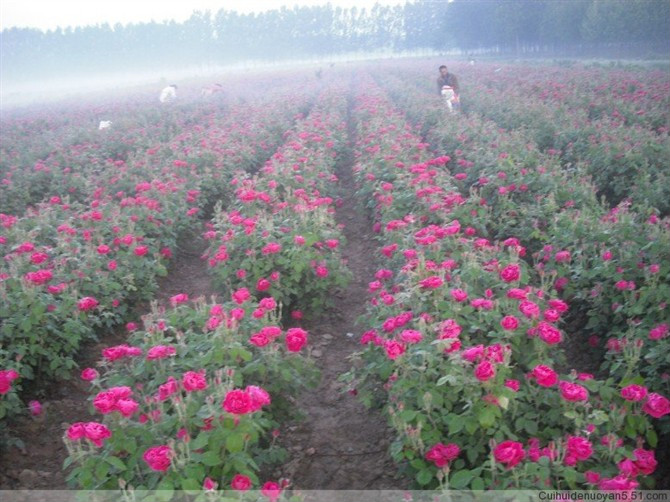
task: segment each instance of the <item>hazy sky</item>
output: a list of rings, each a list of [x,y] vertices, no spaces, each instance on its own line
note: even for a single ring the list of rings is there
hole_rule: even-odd
[[[88,0],[0,0],[0,29],[12,27],[30,27],[46,30],[58,27],[91,25],[107,22],[113,25],[118,22],[123,24],[155,20],[159,22],[170,18],[180,22],[188,18],[193,10],[211,10],[213,13],[223,8],[240,12],[258,12],[278,8],[284,5],[291,7],[296,4],[305,5],[323,5],[330,2],[333,6],[350,7],[354,5],[361,7],[370,7],[376,3],[388,5],[404,4],[406,0],[329,0],[264,0]]]

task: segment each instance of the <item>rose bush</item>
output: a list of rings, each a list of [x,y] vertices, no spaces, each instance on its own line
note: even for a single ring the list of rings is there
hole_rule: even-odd
[[[250,298],[241,303],[207,304],[201,299],[194,306],[178,305],[167,311],[155,309],[143,319],[144,328],[132,332],[127,344],[103,349],[99,373],[90,380],[94,419],[69,425],[65,438],[70,454],[66,462],[69,484],[81,488],[118,488],[120,480],[137,489],[200,490],[207,478],[222,488],[241,487],[241,475],[251,485],[260,487],[259,470],[262,465],[283,460],[287,452],[278,447],[271,432],[296,411],[290,399],[301,387],[315,383],[316,371],[306,355],[304,343],[296,345],[294,338],[299,329],[294,327],[286,332],[278,327],[280,312],[267,301]],[[255,334],[269,330],[273,336],[261,347],[253,341]],[[263,310],[263,316],[254,315],[259,309]]]

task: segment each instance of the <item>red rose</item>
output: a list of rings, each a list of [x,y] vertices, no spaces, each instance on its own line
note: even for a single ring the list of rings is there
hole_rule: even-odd
[[[520,269],[519,265],[515,264],[508,265],[500,271],[499,275],[502,280],[508,283],[513,282],[519,280],[520,276]]]
[[[573,457],[577,460],[581,461],[586,460],[593,454],[593,450],[592,443],[585,438],[576,436],[572,436],[568,438],[566,446],[567,455]]]
[[[495,377],[496,372],[495,367],[491,362],[484,360],[479,362],[474,371],[474,375],[479,381],[484,382],[489,380]]]
[[[660,418],[666,414],[670,413],[670,401],[666,398],[659,394],[655,393],[650,393],[643,407],[643,411],[655,418]]]
[[[458,445],[451,443],[447,445],[442,443],[438,443],[431,448],[425,455],[426,459],[433,462],[437,467],[441,468],[447,465],[448,463],[457,458],[460,453],[460,449]]]
[[[289,328],[286,333],[285,343],[288,351],[293,352],[299,352],[307,343],[307,339],[308,335],[307,331],[300,328]]]
[[[561,381],[559,385],[561,397],[567,401],[575,402],[580,401],[587,401],[589,396],[587,389],[581,385],[565,381]]]
[[[231,482],[231,489],[242,492],[250,489],[252,485],[250,478],[244,475],[240,474],[236,474],[233,478]]]
[[[500,323],[503,328],[504,329],[510,331],[516,330],[518,328],[519,324],[519,323],[518,319],[514,316],[508,315],[503,318]]]
[[[497,462],[504,464],[510,469],[520,463],[525,458],[525,453],[522,444],[516,441],[506,440],[495,447],[494,452],[494,457]]]
[[[208,385],[206,379],[205,374],[205,370],[202,370],[198,372],[193,371],[189,371],[185,372],[182,378],[182,385],[185,391],[190,392],[194,391],[198,391],[206,389]]]
[[[156,471],[164,472],[168,470],[171,464],[171,458],[173,453],[170,447],[166,445],[154,447],[147,449],[143,455],[144,461],[148,464],[150,468]]]
[[[556,372],[552,369],[547,366],[543,365],[537,365],[530,373],[531,377],[536,379],[538,385],[545,387],[551,387],[556,384],[558,380],[558,376]]]
[[[242,390],[237,389],[228,392],[226,395],[222,404],[222,408],[227,412],[232,414],[239,415],[250,413],[253,411],[253,405],[251,397],[248,393]]]
[[[620,395],[626,400],[635,402],[640,401],[646,397],[648,393],[648,391],[646,387],[634,384],[631,384],[621,389]]]

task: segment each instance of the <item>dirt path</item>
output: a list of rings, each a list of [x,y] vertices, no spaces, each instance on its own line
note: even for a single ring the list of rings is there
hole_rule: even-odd
[[[89,385],[78,377],[76,370],[71,379],[50,385],[43,393],[48,397],[40,400],[44,411],[39,419],[24,418],[12,428],[12,435],[21,439],[26,449],[11,448],[6,451],[0,451],[0,489],[45,489],[54,490],[66,488],[65,475],[62,471],[62,465],[68,453],[61,438],[70,423],[94,419],[89,413],[88,392]],[[192,233],[181,238],[175,260],[169,268],[169,274],[159,282],[159,290],[155,296],[160,305],[169,306],[169,297],[179,293],[187,293],[192,300],[202,295],[208,299],[215,293],[205,266],[200,257],[206,248],[200,227],[195,227]],[[124,328],[120,328],[116,332],[108,334],[84,351],[79,363],[81,368],[94,367],[104,347],[124,343],[126,339]],[[136,305],[137,320],[149,309],[148,305]]]
[[[400,489],[404,484],[395,477],[397,469],[388,453],[390,433],[385,419],[378,410],[369,410],[354,396],[342,391],[345,386],[337,381],[338,377],[350,369],[349,355],[360,349],[359,340],[361,327],[355,325],[355,321],[365,310],[368,282],[374,277],[377,248],[371,231],[372,225],[356,199],[352,170],[353,156],[348,154],[339,162],[338,171],[344,203],[336,212],[337,223],[343,224],[346,243],[341,252],[353,274],[353,280],[345,290],[335,295],[335,305],[321,318],[306,325],[315,348],[312,352],[322,372],[322,379],[318,388],[303,393],[298,399],[297,407],[307,416],[303,421],[290,425],[283,435],[282,444],[289,449],[290,461],[274,474],[291,479],[294,488],[309,490],[344,490]]]

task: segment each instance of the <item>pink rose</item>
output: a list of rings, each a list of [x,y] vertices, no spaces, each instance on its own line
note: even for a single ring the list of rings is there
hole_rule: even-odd
[[[231,487],[233,490],[242,492],[250,489],[252,485],[251,479],[244,475],[240,474],[236,474],[233,478],[231,482]]]
[[[606,491],[630,491],[635,489],[640,485],[637,481],[629,479],[626,475],[619,475],[614,478],[603,478],[598,484],[599,490]]]
[[[139,404],[132,399],[124,398],[125,399],[120,399],[116,401],[115,409],[121,413],[125,417],[129,417],[133,415],[139,408]]]
[[[497,462],[506,465],[507,468],[512,468],[521,462],[525,458],[525,453],[522,444],[516,441],[506,440],[495,447],[494,452],[494,457]]]
[[[448,463],[457,458],[460,453],[460,449],[458,445],[451,443],[446,445],[442,443],[439,443],[430,448],[430,449],[425,455],[426,459],[433,462],[439,469],[447,465]]]
[[[556,372],[548,366],[542,365],[538,365],[531,371],[530,376],[536,379],[537,384],[543,387],[551,387],[555,385],[558,380],[558,376]]]
[[[655,393],[650,393],[647,398],[647,400],[643,406],[643,411],[655,418],[660,418],[666,414],[670,413],[670,401],[666,398],[659,394]]]
[[[28,403],[28,407],[30,411],[32,416],[38,416],[42,413],[43,409],[43,408],[40,402],[36,400],[32,400]]]
[[[593,450],[592,443],[585,438],[576,436],[572,436],[568,438],[566,446],[567,455],[573,457],[577,460],[582,461],[587,460],[593,454]]]
[[[261,490],[261,494],[269,499],[270,502],[274,502],[280,497],[282,489],[278,483],[268,481],[262,486]]]
[[[599,481],[601,477],[599,473],[592,471],[587,471],[584,473],[586,480],[587,484],[597,484]]]
[[[185,372],[182,378],[182,386],[186,392],[190,392],[203,390],[207,388],[208,386],[205,375],[205,371],[204,369],[197,372],[193,371],[189,371]]]
[[[288,351],[293,352],[299,352],[307,344],[308,332],[300,328],[289,328],[286,333],[285,342]]]
[[[520,269],[519,265],[515,264],[510,264],[503,268],[499,273],[500,278],[504,281],[508,283],[513,282],[519,280],[520,276]]]
[[[646,387],[634,384],[631,384],[621,389],[620,394],[625,400],[635,402],[640,401],[646,397],[648,393],[648,391]]]
[[[559,388],[561,393],[561,397],[567,401],[573,402],[582,401],[587,401],[589,396],[588,391],[586,388],[578,384],[565,381],[561,381],[559,384]]]
[[[514,316],[508,315],[503,318],[500,323],[503,329],[507,330],[508,331],[513,331],[517,329],[519,325],[519,323],[518,319]]]
[[[495,377],[496,372],[495,367],[490,361],[484,360],[479,362],[474,371],[474,375],[479,381],[484,382],[489,380]]]
[[[507,379],[505,382],[504,386],[511,389],[515,392],[518,392],[520,388],[520,383],[518,380],[512,379]]]
[[[215,481],[208,477],[206,477],[203,483],[203,489],[207,491],[215,491],[218,485]]]
[[[457,302],[463,302],[467,300],[468,296],[467,292],[461,289],[452,289],[450,292],[451,297]]]
[[[143,455],[143,459],[149,466],[153,470],[161,472],[164,472],[168,470],[171,464],[171,460],[173,453],[170,447],[166,445],[158,446],[147,449]]]
[[[78,309],[81,311],[87,311],[91,310],[96,307],[99,303],[98,302],[95,298],[91,297],[85,297],[78,301]]]
[[[280,244],[276,242],[271,242],[264,246],[262,250],[262,254],[265,255],[275,254],[281,251],[281,249],[282,249]]]
[[[483,356],[484,352],[484,346],[481,344],[476,346],[470,347],[464,350],[461,356],[465,361],[473,362],[479,359]]]
[[[420,288],[429,289],[434,289],[438,288],[444,284],[443,279],[438,276],[431,276],[419,282]]]
[[[180,304],[188,302],[189,298],[187,294],[183,293],[172,296],[170,299],[170,304],[174,307],[175,307]]]
[[[525,317],[530,318],[538,318],[540,315],[540,311],[539,306],[535,303],[531,301],[527,300],[523,300],[519,306],[519,310]]]
[[[652,474],[655,470],[658,463],[655,458],[654,450],[644,450],[643,448],[639,448],[633,451],[634,457],[634,461],[636,466],[644,475],[648,476]]]
[[[545,321],[541,321],[537,326],[537,331],[541,339],[549,345],[553,345],[562,342],[562,335],[560,331],[554,326],[550,324]]]
[[[558,251],[555,255],[555,261],[558,263],[565,263],[569,262],[571,258],[570,253],[570,252],[566,250]]]
[[[110,430],[103,424],[95,422],[90,422],[83,424],[83,428],[85,437],[91,441],[95,446],[100,447],[103,445],[103,441],[111,437],[112,435]]]
[[[414,330],[405,330],[400,333],[400,337],[402,341],[409,344],[413,344],[418,343],[422,340],[423,337],[420,331]]]
[[[249,396],[251,400],[251,411],[258,411],[264,406],[271,404],[271,399],[269,393],[262,388],[257,386],[247,386],[245,391]]]
[[[236,389],[228,392],[226,395],[222,404],[222,408],[227,412],[232,414],[239,415],[250,413],[253,411],[253,404],[251,396],[246,392],[240,389]]]
[[[82,438],[86,436],[85,425],[87,425],[83,422],[78,422],[71,425],[68,429],[66,434],[67,434],[68,439],[73,440],[77,440]]]
[[[88,381],[92,381],[98,378],[99,374],[94,368],[86,368],[81,372],[81,376],[82,380]]]
[[[244,302],[248,300],[251,296],[247,288],[241,288],[237,290],[232,294],[232,299],[239,305],[243,304]]]
[[[174,394],[179,391],[179,385],[176,379],[171,376],[165,383],[159,386],[158,393],[158,401],[164,401]]]
[[[315,268],[315,272],[317,276],[317,277],[322,278],[328,277],[329,273],[329,271],[327,267],[323,266],[320,265]]]
[[[176,355],[176,349],[172,346],[159,345],[153,347],[148,350],[146,358],[148,360],[153,360],[166,358],[172,356]]]
[[[405,345],[401,343],[394,340],[389,340],[385,342],[384,346],[388,359],[395,360],[405,352]]]

